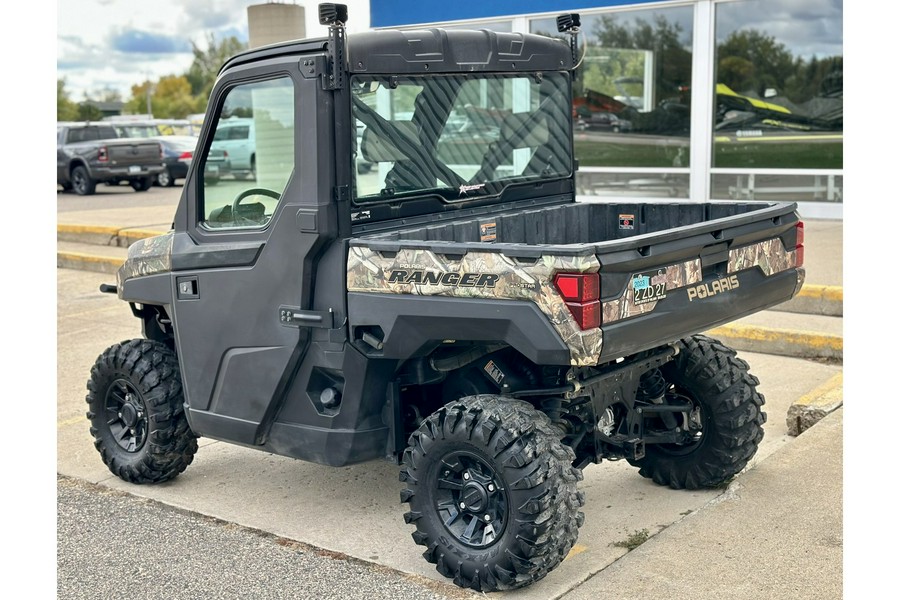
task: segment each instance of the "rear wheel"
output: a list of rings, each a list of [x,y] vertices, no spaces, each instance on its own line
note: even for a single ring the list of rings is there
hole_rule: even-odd
[[[95,193],[96,183],[90,176],[87,170],[84,166],[76,166],[72,171],[71,180],[72,178],[72,189],[79,195],[91,195]]]
[[[573,546],[584,517],[580,510],[585,498],[576,488],[582,472],[572,466],[574,452],[560,441],[560,434],[546,415],[524,402],[497,395],[467,396],[436,411],[411,436],[403,460],[401,479],[407,483],[400,499],[411,507],[404,517],[407,523],[415,523],[414,542],[427,548],[422,555],[459,586],[482,591],[508,590],[522,587],[543,578],[563,560]]]
[[[185,414],[179,367],[174,353],[162,343],[143,339],[135,339],[110,346],[96,361],[87,384],[88,417],[94,444],[104,462],[113,474],[130,483],[156,483],[172,479],[185,470],[192,461],[198,447],[197,436],[190,431]]]
[[[628,461],[640,469],[640,474],[659,484],[676,489],[694,489],[720,486],[741,471],[755,454],[764,435],[763,426],[767,418],[762,409],[764,397],[755,390],[760,380],[749,373],[749,365],[737,356],[734,350],[709,337],[699,335],[680,340],[680,352],[674,360],[660,369],[666,383],[665,401],[675,404],[687,404],[692,407],[689,412],[676,414],[675,426],[683,430],[693,429],[698,431],[694,440],[681,444],[647,444],[644,459]]]

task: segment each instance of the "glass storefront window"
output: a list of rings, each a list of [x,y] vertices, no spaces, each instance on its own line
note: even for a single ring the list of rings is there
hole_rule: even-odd
[[[670,7],[597,14],[582,14],[578,50],[584,52],[574,85],[572,117],[575,130],[575,151],[581,167],[685,168],[689,166],[690,146],[690,94],[693,34],[693,6]],[[555,18],[532,19],[530,32],[557,37]]]
[[[843,23],[842,0],[806,0],[796,3],[779,0],[746,0],[718,3],[715,8],[716,54],[715,123],[712,167],[724,169],[843,169]],[[747,186],[731,176],[729,180],[732,188],[743,189]],[[829,187],[809,184],[810,188]]]

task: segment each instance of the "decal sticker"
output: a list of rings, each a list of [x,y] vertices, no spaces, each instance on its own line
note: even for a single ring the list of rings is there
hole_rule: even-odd
[[[479,228],[480,232],[480,242],[492,242],[496,241],[496,233],[497,229],[496,222],[490,222],[488,223],[481,223]]]
[[[489,375],[491,379],[495,381],[499,386],[506,375],[501,370],[491,359],[484,367],[485,372]]]
[[[634,214],[619,214],[619,230],[634,230]]]

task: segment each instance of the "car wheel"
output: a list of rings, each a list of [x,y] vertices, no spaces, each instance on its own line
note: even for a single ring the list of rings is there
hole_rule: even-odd
[[[72,189],[79,195],[91,195],[95,193],[96,183],[90,176],[87,170],[84,166],[77,166],[72,172]]]
[[[166,169],[157,175],[156,180],[159,186],[164,187],[170,187],[174,186],[175,180],[172,176],[167,167]]]
[[[190,430],[185,413],[179,366],[174,352],[162,343],[144,339],[136,339],[112,345],[97,358],[87,384],[88,417],[94,444],[103,461],[113,474],[130,483],[156,483],[172,479],[185,470],[192,461],[198,448],[197,436]]]

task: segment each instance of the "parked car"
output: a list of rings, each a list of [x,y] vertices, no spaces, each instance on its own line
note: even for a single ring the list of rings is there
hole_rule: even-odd
[[[624,119],[613,113],[607,112],[592,112],[586,109],[576,111],[575,130],[595,130],[610,131],[614,133],[623,133],[632,131],[633,126],[631,121]]]
[[[165,135],[152,138],[161,144],[163,151],[163,161],[166,169],[156,176],[156,184],[163,187],[170,187],[175,185],[176,180],[186,178],[196,148],[197,138],[190,136]],[[212,149],[207,160],[205,172],[205,180],[207,184],[217,182],[224,175],[230,173],[230,168],[227,151],[220,149]]]
[[[148,139],[121,138],[111,124],[86,122],[82,123],[57,123],[57,182],[64,191],[73,191],[80,195],[92,195],[98,183],[117,185],[126,181],[135,191],[142,192],[148,190],[159,173],[164,170],[161,146],[157,141]]]
[[[250,118],[229,118],[218,124],[212,145],[212,149],[227,152],[230,163],[231,171],[237,179],[256,178],[256,141],[254,120]]]

